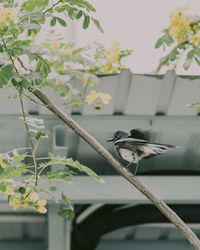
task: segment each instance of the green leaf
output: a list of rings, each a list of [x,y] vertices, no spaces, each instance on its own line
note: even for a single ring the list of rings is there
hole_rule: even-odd
[[[68,200],[68,199],[63,192],[61,195],[63,203],[63,204],[67,205],[69,201]]]
[[[170,46],[174,41],[172,37],[168,34],[168,33],[164,35],[158,39],[156,43],[155,48],[159,48],[162,44],[167,44],[165,45]]]
[[[87,15],[85,15],[82,27],[84,28],[82,29],[87,29],[90,23],[90,17]]]
[[[42,80],[40,79],[35,79],[31,80],[31,85],[34,86],[40,86],[42,84]]]
[[[156,70],[157,74],[163,66],[168,64],[169,62],[169,56],[168,55],[166,56],[161,58],[160,61],[160,62]]]
[[[192,50],[188,52],[187,55],[187,59],[192,59],[194,57],[195,53],[195,52],[196,51]]]
[[[38,131],[40,132],[37,132],[35,136],[33,138],[38,141],[39,140],[41,139],[39,138],[45,137],[49,134],[48,133],[47,131],[41,132],[43,131]]]
[[[197,63],[200,67],[200,60],[199,59],[195,57],[196,64]]]
[[[36,72],[40,72],[41,76],[43,76],[45,79],[51,71],[51,68],[47,60],[46,60],[41,57],[37,57]]]
[[[56,191],[57,189],[57,187],[55,186],[50,186],[50,191]]]
[[[21,194],[25,194],[26,190],[24,187],[20,187],[18,190]]]
[[[184,69],[187,70],[188,70],[191,65],[191,64],[193,60],[192,58],[187,58],[184,63],[183,66]]]
[[[71,5],[73,1],[74,3],[74,4],[82,8],[86,8],[89,13],[89,11],[96,12],[96,9],[88,2],[84,0],[73,0],[72,2],[71,0]]]
[[[68,16],[73,20],[74,8],[69,8],[68,12]],[[76,9],[75,8],[75,10],[76,10]]]
[[[20,83],[20,87],[24,89],[28,89],[29,85],[29,82],[25,79],[23,79]]]
[[[100,24],[100,23],[96,18],[95,20],[92,16],[92,20],[96,27],[103,33],[104,33],[104,31]]]
[[[1,192],[5,192],[6,190],[6,184],[2,182],[0,182],[0,190]]]
[[[169,55],[169,60],[171,61],[175,61],[177,57],[177,56],[179,53],[177,49],[178,48],[174,48],[169,54],[168,57]]]
[[[12,64],[9,64],[5,66],[1,69],[5,72],[5,73],[10,74],[12,73],[14,68]]]
[[[2,46],[0,44],[0,53],[3,53],[4,50]]]
[[[62,217],[65,217],[66,216],[68,212],[67,209],[62,209],[58,211],[57,214]]]
[[[73,218],[74,212],[72,209],[62,209],[58,211],[57,214],[62,217],[67,217],[68,220],[71,220]]]
[[[2,71],[4,70],[0,71],[0,87],[3,87],[4,84],[5,86],[8,82],[10,78],[10,75],[4,71]]]
[[[76,18],[79,19],[82,17],[83,13],[83,11],[81,10],[77,13]]]
[[[64,27],[68,26],[67,25],[67,24],[62,18],[58,17],[57,18],[58,22]]]
[[[14,56],[14,49],[6,49],[7,54],[10,56]]]
[[[14,56],[16,56],[16,57],[24,54],[24,49],[20,48],[16,48],[18,47],[14,48]]]
[[[49,1],[50,0],[29,0],[25,1],[22,3],[21,10],[25,10],[26,11],[31,12],[36,8],[41,7],[43,10],[47,5],[48,7]]]
[[[57,18],[55,17],[54,17],[51,19],[50,26],[54,27],[52,26],[55,26]]]

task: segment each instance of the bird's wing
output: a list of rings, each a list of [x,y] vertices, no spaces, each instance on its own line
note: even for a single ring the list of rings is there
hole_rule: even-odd
[[[150,131],[144,131],[140,129],[132,129],[130,132],[130,136],[128,137],[132,138],[145,140],[149,141],[151,137],[152,132]]]
[[[124,138],[126,139],[121,139],[116,141],[115,144],[116,147],[120,147],[134,151],[136,150],[137,147],[138,149],[138,146],[142,146],[146,145],[147,141],[145,140],[130,138]]]

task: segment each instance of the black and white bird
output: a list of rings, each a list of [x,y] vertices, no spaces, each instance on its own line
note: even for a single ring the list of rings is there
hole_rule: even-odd
[[[166,144],[162,144],[151,142],[150,141],[152,133],[149,131],[143,131],[139,129],[132,129],[129,134],[123,131],[119,131],[115,132],[113,138],[106,141],[110,141],[114,142],[114,146],[116,151],[122,159],[123,159],[130,163],[125,167],[129,167],[132,163],[136,164],[135,172],[135,176],[136,175],[139,163],[139,161],[143,159],[147,159],[167,152],[169,150],[174,149],[179,147],[175,146],[174,146]]]

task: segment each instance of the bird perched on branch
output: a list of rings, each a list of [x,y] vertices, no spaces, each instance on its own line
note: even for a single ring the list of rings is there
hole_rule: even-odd
[[[174,146],[166,144],[162,144],[151,142],[150,141],[152,136],[152,132],[148,131],[143,131],[139,129],[132,129],[129,134],[123,131],[119,131],[115,132],[112,139],[107,140],[108,142],[110,141],[114,142],[114,146],[116,151],[122,159],[123,159],[130,163],[125,167],[129,167],[132,163],[136,163],[135,174],[136,175],[139,163],[139,161],[143,159],[147,159],[167,152],[169,150],[174,149],[179,147],[175,146]]]

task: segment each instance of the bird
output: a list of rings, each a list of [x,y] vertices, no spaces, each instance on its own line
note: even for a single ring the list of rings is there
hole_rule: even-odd
[[[148,159],[159,155],[165,153],[170,150],[175,149],[180,147],[166,144],[155,143],[150,141],[152,136],[152,135],[156,134],[150,131],[144,131],[140,129],[132,129],[129,135],[127,132],[121,131],[116,131],[113,136],[113,138],[107,140],[107,142],[113,142],[114,144],[115,150],[119,155],[120,157],[129,163],[126,167],[128,168],[132,163],[136,164],[134,175],[136,175],[140,160],[144,159]]]

